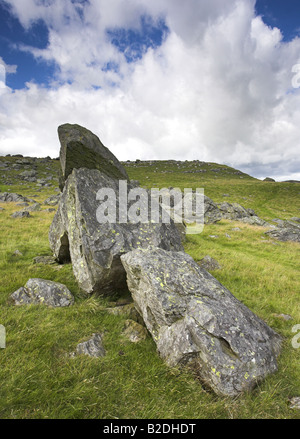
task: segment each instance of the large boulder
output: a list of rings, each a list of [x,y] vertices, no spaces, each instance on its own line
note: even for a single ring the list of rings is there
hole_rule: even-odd
[[[219,395],[234,396],[244,391],[252,389],[255,385],[269,374],[277,370],[276,358],[279,354],[281,341],[280,336],[237,299],[209,273],[198,266],[192,258],[183,252],[167,252],[161,249],[154,248],[135,250],[122,256],[121,260],[127,273],[127,282],[135,304],[155,342],[162,358],[171,366],[190,365],[205,385],[210,387]]]
[[[153,223],[147,218],[147,223],[120,222],[118,218],[110,222],[100,223],[97,218],[97,210],[102,204],[97,199],[97,194],[100,189],[111,190],[116,195],[117,212],[119,208],[119,181],[97,170],[82,168],[73,170],[66,183],[57,211],[50,229],[49,236],[50,246],[56,259],[62,263],[72,261],[74,274],[82,290],[89,293],[109,294],[117,290],[127,288],[125,271],[120,260],[120,256],[136,248],[145,248],[151,245],[168,250],[183,251],[180,234],[172,220],[169,225],[161,222]],[[126,196],[134,188],[128,183]],[[129,210],[135,202],[131,202],[128,207]]]
[[[58,134],[61,145],[60,154],[60,160],[62,171],[62,180],[60,184],[62,188],[64,182],[72,172],[73,169],[85,168],[92,169],[97,169],[104,173],[117,179],[124,179],[128,180],[128,176],[124,168],[113,154],[101,142],[97,136],[87,129],[79,125],[65,124],[58,127]]]

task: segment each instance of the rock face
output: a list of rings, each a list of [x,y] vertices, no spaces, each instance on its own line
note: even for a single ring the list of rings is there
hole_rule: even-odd
[[[85,168],[92,169],[97,169],[104,173],[117,179],[122,179],[129,180],[128,176],[124,168],[116,158],[101,142],[97,136],[87,129],[78,125],[64,124],[58,128],[58,133],[61,145],[60,156],[60,160],[61,164],[63,181],[65,181],[72,172],[73,169]]]
[[[97,199],[97,193],[101,188],[112,189],[115,195],[118,209],[119,191],[119,181],[97,170],[82,168],[73,170],[66,183],[57,211],[50,229],[49,236],[50,246],[55,256],[59,262],[63,263],[71,260],[73,267],[74,274],[81,288],[88,293],[96,292],[102,294],[107,294],[126,287],[126,275],[120,260],[121,255],[136,248],[144,248],[151,245],[168,250],[183,251],[180,235],[173,222],[169,224],[135,223],[99,223],[97,219],[97,209],[101,204]],[[132,187],[129,183],[127,189],[129,192]]]
[[[22,287],[11,295],[11,299],[15,305],[19,305],[42,304],[52,307],[64,307],[68,306],[73,305],[74,301],[74,297],[70,292],[65,285],[47,280],[39,279],[29,279],[25,286],[26,287]]]
[[[297,223],[292,221],[278,221],[278,225],[279,226],[274,229],[267,231],[266,234],[280,241],[287,242],[287,241],[300,242],[300,224]]]
[[[276,333],[239,301],[209,273],[197,265],[190,256],[182,252],[167,252],[161,249],[136,249],[122,256],[121,260],[127,272],[127,280],[136,308],[143,317],[146,326],[156,343],[161,357],[171,366],[190,365],[204,383],[220,395],[235,396],[243,391],[252,389],[255,385],[269,374],[277,370],[276,358],[279,354],[280,346],[280,337]]]

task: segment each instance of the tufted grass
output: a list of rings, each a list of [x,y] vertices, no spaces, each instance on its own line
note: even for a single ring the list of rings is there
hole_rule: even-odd
[[[235,222],[225,221],[205,227],[201,235],[189,235],[184,249],[197,261],[208,254],[218,260],[223,269],[211,272],[227,289],[284,337],[283,349],[279,359],[279,371],[268,378],[253,391],[234,399],[218,397],[202,388],[199,382],[186,372],[166,367],[157,354],[154,343],[150,336],[139,344],[132,344],[121,335],[127,316],[114,316],[104,311],[110,300],[99,297],[86,297],[79,289],[73,275],[71,266],[33,264],[33,258],[38,255],[51,255],[48,240],[48,232],[54,213],[35,211],[30,219],[13,219],[10,214],[19,209],[14,203],[2,204],[3,210],[0,214],[0,324],[5,326],[7,335],[6,349],[0,349],[0,419],[239,419],[300,418],[299,411],[290,409],[289,399],[300,394],[300,349],[292,348],[292,327],[300,323],[299,244],[276,242],[264,234],[266,229]],[[300,216],[299,192],[300,185],[259,182],[251,177],[227,174],[224,170],[216,175],[208,170],[201,181],[198,174],[183,174],[172,165],[161,163],[155,167],[127,166],[129,175],[149,187],[204,187],[207,195],[215,201],[235,201],[252,208],[264,219]],[[64,283],[77,298],[73,307],[60,309],[51,309],[40,306],[14,307],[8,301],[10,294],[23,285],[33,276]],[[103,332],[107,357],[95,359],[82,356],[71,359],[70,355],[78,343],[96,332]],[[13,186],[0,185],[0,191],[7,190],[29,196],[36,193],[40,203],[53,193],[53,186],[37,192],[34,184],[23,185],[16,179]],[[286,321],[275,316],[282,313],[291,315],[293,319]],[[23,256],[13,256],[17,248]],[[223,198],[224,193],[230,194],[230,198]],[[57,162],[52,161],[53,166],[57,169]],[[165,169],[173,172],[164,174]],[[241,230],[232,231],[236,226]],[[188,162],[186,166],[195,166]]]

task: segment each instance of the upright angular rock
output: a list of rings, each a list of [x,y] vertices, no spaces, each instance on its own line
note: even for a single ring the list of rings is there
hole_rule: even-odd
[[[279,354],[280,346],[280,337],[260,319],[236,298],[210,274],[195,263],[191,257],[182,252],[167,252],[161,249],[137,249],[122,256],[121,260],[127,272],[127,282],[137,309],[142,316],[147,327],[156,343],[161,357],[171,366],[190,364],[203,382],[218,394],[228,396],[235,396],[243,391],[252,389],[255,385],[269,374],[277,370],[276,358]]]
[[[60,154],[60,159],[62,170],[62,177],[61,188],[64,182],[72,172],[73,169],[85,168],[92,169],[97,169],[109,176],[119,179],[124,179],[128,180],[128,176],[124,168],[113,154],[101,142],[97,136],[87,129],[79,125],[65,124],[58,127],[58,133],[61,145]]]
[[[158,223],[154,224],[150,221],[146,223],[114,222],[99,223],[97,219],[97,210],[101,203],[97,199],[97,194],[99,190],[104,188],[112,191],[116,201],[115,208],[119,211],[119,181],[109,177],[97,170],[81,168],[73,170],[66,183],[57,211],[50,229],[49,236],[50,246],[56,258],[61,262],[72,261],[74,274],[81,288],[88,293],[108,294],[122,288],[127,288],[125,271],[120,260],[121,255],[136,248],[145,248],[151,245],[165,249],[179,251],[183,250],[180,234],[172,221],[170,224]],[[133,187],[128,183],[126,196]]]

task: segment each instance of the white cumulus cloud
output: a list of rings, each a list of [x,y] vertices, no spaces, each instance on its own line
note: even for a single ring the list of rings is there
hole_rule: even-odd
[[[196,159],[231,164],[258,177],[292,178],[300,179],[299,141],[300,137],[300,90],[293,87],[293,66],[300,62],[300,39],[296,38],[289,43],[283,42],[280,30],[269,28],[255,13],[255,0],[186,0],[119,0],[61,1],[9,0],[12,10],[27,30],[36,20],[43,19],[49,30],[49,45],[44,49],[22,46],[19,50],[28,50],[35,58],[56,63],[57,73],[50,88],[30,83],[21,91],[6,90],[0,97],[0,149],[3,154],[18,153],[58,157],[59,145],[56,132],[57,126],[65,122],[78,123],[94,131],[119,159]],[[142,17],[148,20],[150,26],[159,27],[164,22],[169,32],[164,32],[162,44],[149,46],[134,62],[129,63],[125,55],[112,41],[108,31],[133,30],[137,33],[142,29]]]

